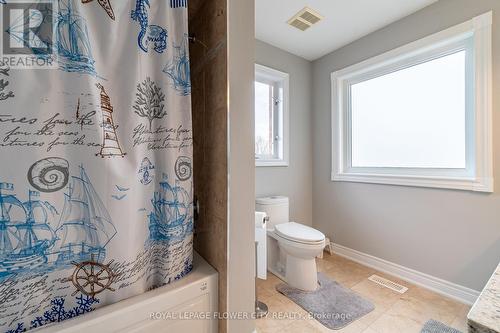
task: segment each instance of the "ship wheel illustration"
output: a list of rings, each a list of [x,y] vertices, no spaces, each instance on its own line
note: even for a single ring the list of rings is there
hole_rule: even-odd
[[[113,259],[107,264],[103,264],[95,261],[93,259],[79,263],[75,262],[71,263],[76,266],[72,276],[66,280],[71,281],[77,290],[71,295],[73,296],[80,292],[93,298],[99,293],[105,290],[116,291],[111,286],[117,276],[109,266],[113,263]]]

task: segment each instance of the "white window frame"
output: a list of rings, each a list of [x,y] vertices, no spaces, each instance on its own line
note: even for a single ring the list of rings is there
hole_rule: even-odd
[[[265,159],[255,157],[255,165],[258,167],[285,167],[289,165],[289,85],[289,74],[259,64],[255,64],[256,81],[266,81],[279,82],[279,86],[283,89],[283,96],[279,106],[275,106],[275,118],[279,118],[278,122],[273,124],[275,130],[278,134],[275,139],[282,141],[278,146],[279,149],[277,158]]]
[[[339,71],[331,73],[332,93],[332,181],[342,181],[410,186],[455,189],[488,192],[493,192],[492,109],[492,12],[488,12],[463,23]],[[473,116],[472,121],[468,117],[468,123],[473,125],[466,130],[467,142],[467,162],[468,168],[456,170],[452,169],[400,168],[362,168],[352,167],[351,158],[350,88],[352,84],[383,75],[462,50],[468,47],[472,54],[467,61],[472,61],[473,73],[466,74],[472,81],[473,96],[468,96],[469,101],[466,113]]]

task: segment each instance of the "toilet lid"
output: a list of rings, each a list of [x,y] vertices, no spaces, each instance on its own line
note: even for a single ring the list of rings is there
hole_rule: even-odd
[[[325,239],[325,235],[321,232],[313,228],[294,222],[290,222],[286,223],[279,224],[275,226],[275,233],[287,239],[304,243],[317,243],[321,242]]]

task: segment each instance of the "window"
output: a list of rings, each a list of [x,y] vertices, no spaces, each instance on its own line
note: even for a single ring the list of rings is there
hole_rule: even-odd
[[[493,192],[492,163],[491,99],[491,13],[487,13],[462,24],[332,74],[332,180],[445,188]]]
[[[288,92],[289,78],[288,74],[260,65],[255,65],[255,157],[257,166],[288,166]]]

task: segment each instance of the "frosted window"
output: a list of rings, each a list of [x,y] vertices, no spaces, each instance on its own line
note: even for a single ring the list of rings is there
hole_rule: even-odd
[[[289,75],[271,68],[256,64],[255,68],[255,162],[256,166],[288,166],[288,97]]]
[[[466,73],[466,52],[462,51],[385,75],[351,85],[351,158],[353,167],[447,168],[466,168],[466,89],[465,85]]]
[[[273,114],[272,109],[272,88],[270,85],[256,81],[255,84],[255,151],[256,155],[273,156],[273,122],[272,118]]]

